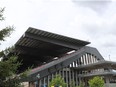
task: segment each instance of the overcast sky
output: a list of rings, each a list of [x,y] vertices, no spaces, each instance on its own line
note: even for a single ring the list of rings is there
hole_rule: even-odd
[[[0,47],[0,49],[3,49],[14,44],[28,28],[28,27],[32,27],[44,30],[63,35],[91,42],[90,46],[96,47],[100,52],[105,59],[108,60],[116,61],[116,28],[116,1],[106,0],[60,0],[0,0],[0,7],[4,7],[6,8],[4,14],[4,15],[6,18],[6,20],[5,21],[0,23],[0,28],[2,28],[8,25],[14,25],[15,27],[15,33],[14,31],[10,38],[9,37],[5,43],[4,41]],[[110,54],[110,59],[109,57]]]

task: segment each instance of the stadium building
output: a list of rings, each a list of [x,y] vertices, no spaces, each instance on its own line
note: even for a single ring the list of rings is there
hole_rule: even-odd
[[[72,38],[56,34],[33,28],[30,27],[22,36],[17,42],[16,42],[14,51],[11,53],[16,54],[17,54],[19,58],[19,60],[23,60],[23,64],[19,69],[20,72],[24,71],[26,69],[30,66],[33,66],[33,68],[27,78],[26,78],[21,81],[26,82],[27,82],[27,87],[48,87],[49,84],[52,78],[54,78],[55,75],[59,74],[63,77],[65,82],[67,83],[67,87],[70,87],[70,82],[73,81],[75,82],[75,86],[77,86],[82,82],[84,82],[85,86],[86,87],[88,86],[88,80],[93,77],[96,76],[102,76],[105,82],[106,87],[110,87],[111,84],[115,83],[115,79],[116,73],[112,70],[115,70],[116,68],[116,62],[106,61],[104,59],[96,48],[88,46],[87,45],[91,43],[89,42]]]

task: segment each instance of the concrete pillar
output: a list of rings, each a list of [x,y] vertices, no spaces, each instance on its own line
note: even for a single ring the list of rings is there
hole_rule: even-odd
[[[66,83],[69,83],[68,82],[68,75],[69,77],[68,73],[67,68],[66,69]],[[67,85],[67,87],[68,87],[68,84]]]
[[[40,78],[39,83],[39,87],[41,87],[42,83]]]
[[[88,79],[86,78],[84,78],[84,83],[85,87],[88,87]]]
[[[47,80],[47,82],[48,80],[47,85],[49,85],[49,74]]]
[[[109,87],[109,83],[110,85],[109,80],[109,79],[110,78],[106,77],[106,82],[105,87]]]
[[[76,75],[76,81],[75,82],[77,86],[78,84],[78,80],[77,75],[77,71],[74,73],[76,73],[75,77]]]

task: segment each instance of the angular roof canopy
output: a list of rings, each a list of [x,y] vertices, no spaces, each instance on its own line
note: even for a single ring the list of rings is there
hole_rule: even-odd
[[[33,65],[36,66],[42,65],[44,63],[48,62],[53,61],[54,58],[58,58],[64,55],[66,55],[66,53],[71,51],[73,50],[77,50],[86,45],[90,43],[90,42],[80,40],[64,36],[52,33],[37,29],[33,28],[30,27],[22,36],[17,42],[15,45],[15,48],[13,52],[14,53],[18,54],[19,58],[19,59],[23,60],[23,66],[21,68],[22,70],[28,67],[29,66]]]

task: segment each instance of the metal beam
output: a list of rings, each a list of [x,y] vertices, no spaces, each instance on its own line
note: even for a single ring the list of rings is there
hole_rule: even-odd
[[[79,48],[83,46],[80,44],[76,45],[78,44],[73,44],[73,45],[70,43],[65,43],[64,41],[60,41],[56,39],[45,37],[40,36],[27,32],[25,33],[25,37],[26,37],[34,39],[43,41],[48,42],[54,44],[60,45],[65,47],[75,49],[79,49]]]

